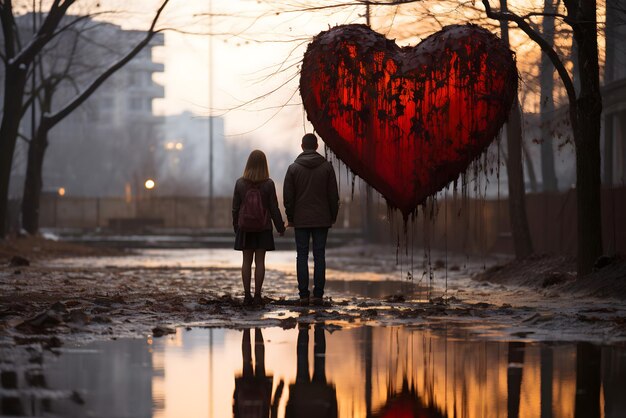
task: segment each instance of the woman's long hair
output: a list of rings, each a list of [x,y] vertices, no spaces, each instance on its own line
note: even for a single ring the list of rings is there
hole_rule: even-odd
[[[243,174],[243,178],[252,182],[257,183],[269,179],[269,170],[267,161],[266,156],[261,150],[255,150],[250,153]]]

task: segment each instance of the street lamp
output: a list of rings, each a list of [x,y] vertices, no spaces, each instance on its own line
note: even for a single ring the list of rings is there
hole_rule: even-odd
[[[60,187],[57,192],[58,194],[58,196],[65,196],[66,192],[66,191],[64,187]]]
[[[155,181],[151,179],[147,179],[144,184],[144,187],[148,190],[153,190],[156,185]]]
[[[213,146],[214,146],[213,127],[213,80],[214,76],[213,71],[214,67],[213,63],[214,59],[213,54],[213,35],[211,34],[208,38],[209,43],[208,48],[209,67],[208,72],[208,103],[209,113],[208,152],[208,167],[209,171],[208,186],[208,196],[207,227],[211,227],[213,218],[214,217],[213,208],[214,165]],[[210,32],[213,32],[212,11],[213,13],[212,0],[208,0],[209,12],[209,21],[208,23]]]

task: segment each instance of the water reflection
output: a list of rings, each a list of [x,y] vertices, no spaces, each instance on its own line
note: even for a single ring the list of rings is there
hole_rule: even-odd
[[[246,330],[204,329],[180,330],[171,338],[101,342],[55,354],[45,354],[39,363],[16,366],[1,359],[0,415],[84,417],[308,417],[390,417],[469,418],[492,417],[590,418],[597,417],[614,418],[626,416],[626,398],[622,395],[626,382],[626,348],[622,346],[601,346],[584,343],[543,344],[459,339],[458,329],[451,338],[444,333],[395,327],[381,328],[356,328],[330,332],[323,324],[288,330],[273,328]]]
[[[17,353],[0,350],[0,370],[2,374],[0,393],[0,415],[20,416],[73,417],[148,417],[152,415],[153,407],[152,379],[159,374],[152,361],[153,357],[147,340],[123,340],[94,344],[84,348],[64,350],[56,354],[48,352],[43,353],[33,347],[26,348],[22,356]],[[14,361],[19,357],[23,357],[21,361]]]
[[[233,411],[234,417],[239,418],[257,417],[261,418],[270,416],[275,418],[277,415],[278,403],[281,397],[284,384],[282,379],[277,387],[273,397],[272,398],[273,375],[266,375],[265,364],[265,347],[261,329],[255,329],[255,366],[253,367],[250,333],[250,329],[244,329],[242,339],[242,356],[243,362],[242,373],[235,376],[235,389],[233,397]]]
[[[523,373],[524,359],[524,352],[525,344],[522,342],[510,342],[508,346],[507,392],[507,414],[508,418],[519,418],[520,397]]]
[[[311,417],[320,418],[336,418],[338,411],[336,390],[334,384],[327,382],[325,366],[326,362],[326,343],[323,324],[316,324],[314,330],[314,340],[313,357],[314,363],[312,379],[309,372],[309,325],[300,325],[297,341],[297,365],[295,382],[289,386],[289,399],[286,406],[285,417],[290,418],[300,417],[305,418]]]

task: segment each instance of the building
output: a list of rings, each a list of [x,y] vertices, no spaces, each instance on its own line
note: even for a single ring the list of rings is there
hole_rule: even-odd
[[[153,61],[152,48],[164,45],[164,34],[156,34],[149,45],[99,87],[88,100],[51,130],[44,166],[43,179],[43,191],[64,190],[66,194],[77,196],[126,196],[139,194],[146,179],[156,175],[155,155],[163,134],[164,119],[153,113],[153,100],[164,97],[164,87],[153,80],[153,75],[164,71],[164,64]],[[81,90],[87,86],[109,66],[130,51],[145,35],[144,31],[125,30],[111,23],[84,19],[70,31],[63,32],[42,54],[43,72],[47,76],[66,70],[67,79],[60,83],[54,94],[51,112],[59,110]],[[17,149],[11,187],[13,198],[20,198],[26,164],[27,146],[22,140]],[[31,33],[32,14],[18,18],[18,25],[23,26],[25,32]],[[21,130],[26,136],[30,136],[30,117],[24,117]],[[76,19],[78,16],[67,16],[66,20]],[[71,60],[71,66],[65,66]],[[36,109],[37,116],[41,109]]]
[[[232,193],[232,180],[228,178],[228,161],[225,157],[229,151],[225,141],[224,128],[224,122],[222,118],[196,115],[188,111],[179,114],[165,116],[165,122],[164,137],[160,146],[158,176],[162,181],[161,192],[168,195],[201,196],[209,196],[209,190],[210,166],[212,162],[213,179],[212,184],[214,196],[224,196]],[[211,140],[209,134],[211,123],[213,132]],[[210,147],[214,157],[211,159]]]

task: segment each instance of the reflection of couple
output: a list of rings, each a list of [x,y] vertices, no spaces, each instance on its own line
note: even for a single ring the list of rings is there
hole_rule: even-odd
[[[285,418],[298,417],[337,418],[337,399],[334,385],[327,383],[325,373],[325,335],[321,324],[316,324],[314,332],[314,367],[312,379],[310,376],[308,356],[309,334],[308,324],[299,329],[297,344],[297,369],[295,382],[289,386],[289,397],[286,408]],[[250,330],[246,328],[243,333],[242,344],[243,369],[241,375],[235,377],[235,386],[233,411],[234,417],[277,417],[277,412],[284,385],[281,379],[272,397],[273,376],[266,375],[264,360],[264,340],[260,329],[255,329],[255,366],[252,365]]]
[[[265,253],[275,249],[272,227],[272,222],[282,237],[287,226],[294,226],[297,252],[297,261],[296,266],[300,304],[304,306],[309,304],[322,305],[325,281],[325,250],[328,230],[336,220],[339,206],[338,188],[333,167],[323,156],[316,152],[318,145],[316,135],[307,133],[302,139],[302,152],[288,169],[285,177],[283,192],[284,204],[288,223],[284,224],[279,208],[274,182],[269,176],[269,170],[265,154],[259,150],[252,151],[249,157],[242,176],[236,181],[232,207],[233,225],[236,235],[234,248],[243,252],[242,277],[244,292],[244,305],[263,305],[261,293],[265,272]],[[309,243],[312,238],[314,261],[314,279],[313,296],[310,300],[308,263]],[[254,281],[255,287],[253,298],[251,292],[252,265],[253,259],[255,263]]]

